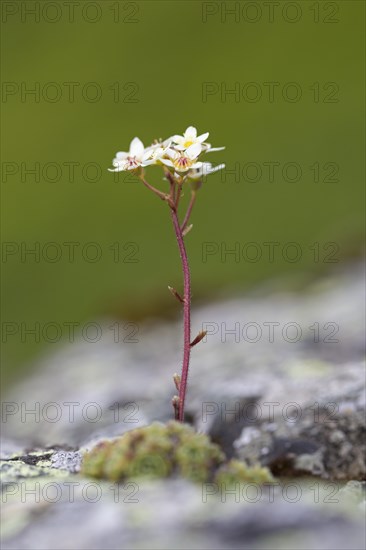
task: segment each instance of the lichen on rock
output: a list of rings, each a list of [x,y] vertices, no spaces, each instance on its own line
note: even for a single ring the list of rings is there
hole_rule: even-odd
[[[101,442],[84,456],[82,471],[85,475],[97,478],[106,478],[114,481],[118,481],[129,478],[145,477],[154,478],[165,478],[176,474],[187,479],[198,482],[211,478],[216,468],[224,462],[225,456],[217,445],[212,443],[206,435],[197,433],[189,426],[172,421],[166,424],[155,422],[148,426],[129,431],[116,440]]]
[[[229,487],[234,485],[237,483],[250,483],[258,485],[274,482],[275,480],[268,468],[258,465],[252,466],[248,466],[245,462],[233,459],[228,462],[228,463],[221,466],[216,473],[214,481],[218,486],[223,487],[221,486]]]
[[[162,478],[177,476],[199,483],[214,480],[216,475],[221,482],[233,480],[241,482],[246,481],[269,481],[273,479],[266,468],[248,468],[243,462],[237,461],[226,462],[226,458],[219,446],[211,442],[207,435],[197,432],[190,426],[172,421],[165,424],[155,422],[148,426],[131,430],[115,440],[102,442],[97,445],[89,452],[85,454],[81,473],[87,476],[115,481],[144,477],[153,478]]]

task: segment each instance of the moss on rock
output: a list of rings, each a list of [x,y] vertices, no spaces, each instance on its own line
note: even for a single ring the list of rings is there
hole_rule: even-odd
[[[265,483],[270,483],[275,481],[269,469],[260,465],[254,466],[249,466],[244,462],[233,459],[221,466],[216,472],[214,480],[217,485],[228,487],[235,485],[237,483],[253,483],[258,485],[262,485]]]
[[[84,456],[82,471],[84,475],[118,481],[129,478],[145,477],[154,478],[163,478],[173,475],[178,475],[195,482],[204,482],[212,479],[216,470],[225,460],[225,456],[218,446],[212,443],[206,435],[197,433],[189,426],[173,421],[166,424],[156,422],[148,426],[129,431],[116,440],[100,443]]]

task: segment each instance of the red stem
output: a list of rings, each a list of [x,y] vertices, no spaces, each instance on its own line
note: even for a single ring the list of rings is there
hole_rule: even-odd
[[[184,314],[184,346],[182,372],[179,390],[179,408],[178,419],[180,422],[184,422],[184,409],[187,386],[189,366],[190,356],[190,331],[190,313],[191,291],[190,273],[186,249],[185,248],[184,239],[175,208],[171,208],[171,214],[177,240],[182,263],[184,283],[184,302],[183,306]]]

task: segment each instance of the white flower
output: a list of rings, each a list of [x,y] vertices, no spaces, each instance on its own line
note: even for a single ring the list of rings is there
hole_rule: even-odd
[[[213,167],[211,163],[207,162],[203,162],[201,166],[201,167],[189,171],[188,176],[190,179],[197,180],[208,175],[225,168],[225,164],[221,164],[215,167]]]
[[[118,152],[112,163],[114,167],[113,169],[108,169],[109,171],[114,172],[137,169],[139,167],[144,165],[143,163],[145,150],[142,142],[139,138],[135,137],[131,142],[129,152]]]
[[[113,168],[109,169],[110,172],[130,171],[151,165],[159,165],[163,164],[173,171],[177,177],[183,177],[189,172],[189,177],[193,179],[198,179],[223,168],[223,164],[215,168],[209,163],[203,163],[197,159],[202,154],[207,152],[222,151],[225,147],[214,148],[204,140],[209,136],[208,132],[197,137],[197,131],[195,127],[189,126],[185,131],[183,136],[175,135],[165,140],[157,140],[150,146],[145,149],[141,140],[136,137],[131,141],[129,151],[127,152],[118,152],[113,160]]]
[[[162,144],[158,143],[151,146],[145,150],[143,157],[143,166],[147,166],[153,164],[159,164],[162,162],[162,158],[166,155],[170,145],[170,143],[166,146],[162,146]]]
[[[174,149],[181,150],[185,150],[192,145],[197,144],[202,144],[206,140],[210,133],[207,132],[197,137],[197,130],[194,126],[189,126],[184,133],[183,136],[177,135],[172,136],[171,140],[176,144]]]
[[[202,151],[202,147],[200,143],[195,143],[187,148],[185,151],[178,151],[174,149],[168,148],[166,151],[166,155],[170,158],[162,158],[160,159],[162,163],[171,168],[174,168],[178,173],[183,172],[187,172],[188,170],[200,168],[203,163],[196,160]]]

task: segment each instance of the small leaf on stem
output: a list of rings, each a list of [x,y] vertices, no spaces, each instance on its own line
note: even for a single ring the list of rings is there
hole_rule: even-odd
[[[199,343],[206,335],[207,333],[207,331],[200,331],[199,333],[194,340],[190,343],[190,347],[192,347]]]
[[[172,404],[174,409],[175,415],[175,420],[178,420],[179,418],[179,406],[180,400],[178,396],[176,394],[172,399]]]
[[[180,387],[181,378],[179,374],[175,373],[173,376],[173,378],[177,391],[179,391]]]
[[[184,298],[182,298],[178,292],[172,287],[168,286],[169,291],[174,295],[176,299],[182,303],[184,303]]]
[[[191,224],[185,228],[182,233],[183,236],[185,236],[189,233],[193,226],[193,224]]]

